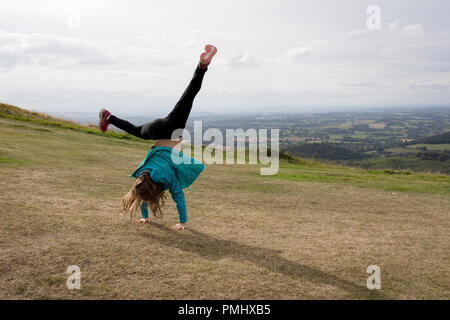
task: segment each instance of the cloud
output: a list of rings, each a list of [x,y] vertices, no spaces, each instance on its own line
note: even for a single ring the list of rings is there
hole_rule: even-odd
[[[19,65],[34,65],[58,67],[82,66],[91,68],[94,67],[117,66],[115,67],[125,66],[132,67],[156,64],[160,65],[170,65],[175,63],[180,60],[180,56],[175,53],[169,56],[160,51],[145,48],[133,47],[122,41],[105,41],[101,42],[77,38],[35,33],[30,34],[22,33],[11,33],[0,30],[0,67],[7,68],[12,68]]]
[[[405,36],[410,37],[416,37],[421,36],[425,34],[425,32],[421,24],[417,25],[408,25],[402,29],[402,32]]]
[[[407,25],[401,29],[399,20],[396,20],[388,24],[388,28],[376,29],[360,29],[351,31],[344,34],[340,37],[344,40],[348,40],[369,39],[377,41],[381,39],[385,39],[387,41],[394,39],[399,39],[412,38],[424,35],[425,31],[421,24],[411,25]]]
[[[206,29],[207,30],[197,29],[191,29],[186,31],[186,35],[196,38],[207,38],[211,40],[220,40],[224,39],[229,40],[233,40],[234,38],[230,33],[226,32],[217,31]]]
[[[228,58],[227,65],[229,67],[242,67],[253,68],[262,67],[275,64],[283,64],[286,59],[293,60],[300,59],[304,57],[308,57],[316,53],[317,49],[311,46],[312,47],[301,47],[291,48],[286,51],[281,57],[272,57],[266,56],[252,52],[246,51],[240,53],[229,59]]]
[[[244,51],[233,57],[228,60],[228,66],[231,67],[245,67],[252,68],[264,66],[270,64],[272,61],[272,59],[261,55],[258,55],[254,53],[246,51]]]
[[[354,30],[344,34],[341,36],[342,40],[353,40],[364,39],[372,37],[376,37],[381,32],[380,30],[362,29],[357,29],[359,30]]]
[[[223,96],[229,95],[233,95],[239,92],[239,90],[225,87],[224,86],[220,86],[218,90],[219,95],[225,95]]]
[[[376,82],[350,82],[348,83],[341,83],[340,85],[344,87],[357,88],[370,88],[374,89],[377,88],[390,88],[395,87],[395,84],[390,83]]]
[[[395,29],[399,28],[400,24],[400,20],[396,20],[388,24],[388,28],[391,29]]]
[[[317,52],[317,49],[313,47],[298,47],[296,48],[289,48],[285,54],[285,56],[288,58],[294,59],[299,58],[311,56]]]
[[[34,1],[3,0],[0,5],[0,46],[0,96],[12,103],[26,103],[31,106],[50,107],[58,111],[62,107],[88,110],[99,105],[123,106],[125,111],[146,110],[145,105],[156,110],[170,110],[189,80],[203,45],[210,42],[220,49],[205,79],[204,86],[196,101],[195,110],[228,110],[233,107],[237,110],[276,110],[280,107],[298,107],[332,105],[402,104],[444,102],[448,103],[450,96],[448,88],[450,67],[450,30],[443,6],[419,4],[419,0],[410,5],[389,6],[389,15],[383,15],[382,30],[367,30],[365,22],[367,15],[364,7],[352,0],[344,7],[330,0],[326,4],[314,2],[305,6],[289,1],[282,6],[276,1],[269,1],[262,6],[236,1],[191,4],[181,0],[166,2],[136,1],[132,4],[105,0],[80,2],[81,29],[67,29],[66,23],[70,12],[64,11],[67,6],[56,0],[38,4]],[[388,23],[387,16],[396,21]]]
[[[450,90],[450,84],[446,83],[414,83],[410,85],[409,88],[413,90],[419,89],[434,90]]]
[[[332,62],[337,66],[344,68],[351,66],[352,70],[359,68],[368,71],[372,69],[376,72],[383,70],[389,73],[401,70],[410,74],[414,71],[421,72],[427,71],[432,72],[443,68],[448,70],[448,54],[450,50],[450,31],[426,31],[421,24],[401,26],[399,21],[395,21],[386,28],[378,30],[370,30],[366,29],[356,30],[346,33],[334,41],[331,41],[317,53],[318,58],[327,63]]]
[[[148,90],[106,90],[95,88],[91,89],[63,88],[56,89],[33,89],[11,90],[6,92],[0,91],[3,100],[2,102],[10,103],[27,108],[47,109],[53,111],[73,110],[93,112],[98,111],[100,107],[106,107],[117,112],[122,112],[127,113],[138,112],[144,114],[152,114],[160,116],[165,116],[170,110],[173,105],[173,98],[162,97],[157,95],[150,87]]]
[[[310,45],[288,48],[280,58],[267,56],[249,52],[244,52],[228,61],[230,65],[256,68],[270,64],[285,65],[291,65],[296,62],[304,66],[304,59],[314,57],[314,60],[308,60],[308,66],[314,66],[314,63],[318,63],[317,67],[322,69],[331,65],[333,69],[340,70],[345,69],[344,73],[353,72],[359,69],[369,72],[373,69],[376,73],[385,68],[387,72],[392,72],[400,69],[410,73],[413,69],[418,72],[445,72],[449,70],[448,52],[450,51],[450,32],[428,32],[419,24],[412,24],[401,27],[400,21],[396,20],[383,29],[379,30],[360,29],[345,33],[333,40],[314,40]]]

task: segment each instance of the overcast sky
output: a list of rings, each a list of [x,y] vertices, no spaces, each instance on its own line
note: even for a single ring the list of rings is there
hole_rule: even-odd
[[[188,83],[205,43],[218,46],[218,52],[205,77],[202,91],[197,97],[194,110],[201,112],[271,112],[295,110],[313,111],[359,109],[372,107],[450,105],[450,2],[446,0],[374,0],[248,1],[238,0],[216,1],[212,0],[200,1],[97,0],[77,1],[51,0],[44,1],[2,0],[0,4],[0,101],[31,109],[51,112],[77,111],[84,112],[97,111],[99,107],[106,106],[114,112],[136,114],[165,114],[171,109]],[[369,30],[366,23],[370,15],[366,11],[369,5],[377,5],[381,11],[381,29]]]

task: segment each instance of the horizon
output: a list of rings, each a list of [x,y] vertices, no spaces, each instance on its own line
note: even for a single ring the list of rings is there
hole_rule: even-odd
[[[348,0],[337,3],[333,1],[267,1],[263,6],[257,1],[224,3],[200,1],[193,3],[174,1],[169,4],[150,1],[135,1],[124,3],[116,1],[49,1],[7,1],[0,3],[0,97],[3,102],[46,113],[97,112],[100,107],[107,106],[119,114],[164,116],[177,101],[190,78],[205,43],[213,43],[219,50],[204,80],[202,89],[195,102],[193,113],[229,114],[353,112],[406,107],[448,106],[450,99],[450,26],[446,14],[450,4],[444,0],[422,1],[377,1],[379,24],[369,29],[369,23],[376,13],[371,6],[371,1]]]
[[[432,112],[437,110],[448,109],[450,110],[450,106],[430,106],[426,107],[404,106],[398,106],[400,107],[364,109],[360,109],[332,110],[323,110],[314,112],[310,111],[297,111],[293,110],[284,112],[283,111],[261,112],[222,113],[204,112],[192,112],[188,121],[188,124],[192,124],[196,120],[211,120],[210,117],[219,117],[225,119],[236,117],[253,117],[251,116],[265,117],[291,115],[306,116],[310,115],[343,114],[362,114],[371,113],[375,114],[404,113]],[[29,110],[47,114],[55,117],[78,122],[81,124],[96,124],[98,120],[98,113],[94,111],[85,112],[81,111],[46,112],[39,110]],[[128,118],[131,122],[135,120],[136,124],[150,121],[156,117],[161,116],[160,114],[140,114],[123,112],[118,114],[119,116]]]

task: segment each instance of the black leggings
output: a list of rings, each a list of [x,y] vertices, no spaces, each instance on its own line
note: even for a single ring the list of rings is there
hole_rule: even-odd
[[[167,139],[171,139],[173,131],[177,129],[184,129],[192,107],[195,96],[200,90],[203,78],[207,68],[203,69],[197,66],[193,77],[188,86],[171,112],[164,118],[160,118],[140,126],[136,126],[125,120],[118,118],[113,115],[109,117],[108,122],[128,133],[140,138],[148,140]]]

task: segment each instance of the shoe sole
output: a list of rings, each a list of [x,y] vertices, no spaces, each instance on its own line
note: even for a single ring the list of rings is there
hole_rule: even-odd
[[[104,132],[107,130],[103,130],[103,120],[104,122],[103,117],[104,119],[103,115],[106,110],[105,109],[101,109],[99,113],[99,127],[102,132]]]
[[[214,46],[210,45],[206,45],[205,48],[205,52],[202,53],[200,57],[201,63],[206,65],[210,63],[213,57],[216,53],[217,52],[217,48]]]

